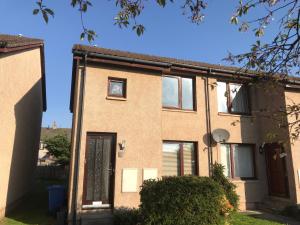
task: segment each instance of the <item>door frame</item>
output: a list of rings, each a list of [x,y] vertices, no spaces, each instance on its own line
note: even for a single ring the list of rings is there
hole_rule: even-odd
[[[109,207],[104,207],[106,206],[100,207],[96,207],[96,208],[109,208],[113,209],[114,207],[114,200],[115,180],[115,176],[116,160],[116,156],[117,148],[116,150],[117,144],[116,145],[117,137],[117,133],[109,132],[86,132],[85,154],[83,158],[85,162],[87,154],[88,148],[88,141],[90,136],[111,136],[112,138],[112,142],[111,161],[112,165],[113,173],[111,177],[109,191],[111,198],[111,202]],[[87,167],[87,163],[85,163],[84,164],[83,180],[82,205],[89,205],[85,199],[86,193],[86,188],[87,181],[86,183],[87,175],[86,177]],[[95,208],[95,207],[90,207],[92,208],[91,209]]]
[[[268,195],[271,196],[285,198],[290,198],[289,180],[289,175],[287,170],[286,155],[285,158],[281,161],[283,161],[283,166],[285,171],[284,172],[286,175],[285,181],[284,181],[286,189],[286,195],[280,195],[272,193],[271,194],[271,190],[270,185],[271,187],[270,180],[270,166],[268,160],[267,152],[265,151],[268,151],[266,147],[266,146],[270,146],[269,148],[272,146],[276,146],[276,145],[281,148],[283,148],[283,145],[275,142],[273,143],[266,143],[264,147],[264,151],[266,167],[266,171],[268,187]]]

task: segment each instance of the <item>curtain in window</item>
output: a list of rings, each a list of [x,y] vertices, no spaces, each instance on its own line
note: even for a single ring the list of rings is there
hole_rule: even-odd
[[[162,102],[164,107],[179,107],[179,82],[177,78],[167,77],[163,77],[163,100]]]
[[[235,177],[254,177],[254,173],[253,162],[254,161],[253,156],[252,146],[246,145],[233,145],[234,165],[234,171]]]
[[[180,174],[180,153],[179,155],[180,149],[180,144],[176,143],[163,143],[163,176],[179,176]]]
[[[184,109],[193,110],[193,105],[194,101],[193,96],[193,79],[189,78],[182,78],[182,108]]]
[[[239,84],[230,84],[230,94],[232,106],[231,110],[232,112],[247,113],[249,112],[248,93],[247,90],[247,86]]]
[[[231,177],[231,167],[230,150],[230,145],[228,144],[221,144],[221,163],[224,167],[224,175],[228,177]]]
[[[228,112],[227,107],[227,100],[226,87],[226,83],[224,82],[217,82],[217,92],[218,108],[218,112]]]
[[[194,143],[184,143],[183,146],[183,152],[184,170],[184,175],[195,175],[196,173],[195,155]]]

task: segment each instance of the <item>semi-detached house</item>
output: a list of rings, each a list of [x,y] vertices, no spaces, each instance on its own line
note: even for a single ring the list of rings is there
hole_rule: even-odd
[[[300,165],[300,143],[296,140],[292,146],[289,141],[289,133],[287,128],[279,128],[278,123],[271,118],[261,115],[262,109],[278,110],[293,102],[300,104],[299,81],[291,78],[268,91],[260,85],[249,85],[258,75],[241,71],[235,68],[190,61],[154,56],[80,45],[75,45],[73,49],[73,67],[70,109],[73,114],[72,145],[72,158],[70,168],[69,197],[68,208],[69,221],[75,220],[79,221],[87,215],[111,211],[117,207],[137,207],[139,203],[139,190],[143,180],[172,176],[190,175],[209,176],[212,163],[216,162],[224,164],[226,174],[237,186],[237,191],[240,196],[240,209],[251,209],[259,207],[268,201],[276,206],[300,203],[299,173]],[[227,130],[230,138],[224,142],[214,143],[210,134],[217,129]],[[268,143],[269,132],[276,132],[276,138]],[[285,145],[279,144],[284,139]],[[293,118],[285,118],[289,121]]]

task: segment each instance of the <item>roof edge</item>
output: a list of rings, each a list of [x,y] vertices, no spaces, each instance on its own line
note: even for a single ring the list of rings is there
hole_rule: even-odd
[[[168,67],[170,71],[175,68],[180,70],[183,74],[184,71],[191,73],[199,74],[201,73],[208,76],[220,77],[220,78],[225,76],[230,77],[238,76],[240,78],[245,78],[252,79],[257,78],[264,75],[256,71],[248,70],[243,69],[238,67],[221,66],[214,64],[203,63],[195,61],[183,60],[172,58],[163,57],[141,54],[109,49],[94,47],[78,44],[74,44],[72,49],[73,57],[72,81],[71,88],[70,104],[69,108],[71,112],[73,112],[74,82],[77,67],[74,66],[75,61],[74,60],[75,56],[80,58],[87,54],[88,60],[95,58],[104,59],[108,61],[103,61],[99,62],[104,64],[113,61],[118,65],[124,66],[124,62],[131,63],[133,67],[139,68],[139,66],[143,69],[142,65],[153,64],[157,66],[161,66],[162,70]],[[286,85],[291,84],[300,89],[300,78],[296,77],[289,77],[281,81]]]

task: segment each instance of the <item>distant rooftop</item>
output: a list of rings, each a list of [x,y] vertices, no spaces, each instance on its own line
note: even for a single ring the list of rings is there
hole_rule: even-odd
[[[51,138],[57,135],[66,135],[69,140],[71,140],[71,129],[69,128],[56,128],[54,129],[50,127],[48,128],[43,127],[41,130],[41,138],[39,139],[44,140],[48,138]]]
[[[33,45],[43,44],[43,40],[34,38],[25,37],[18,35],[14,35],[0,34],[0,48],[12,48],[28,46]]]

